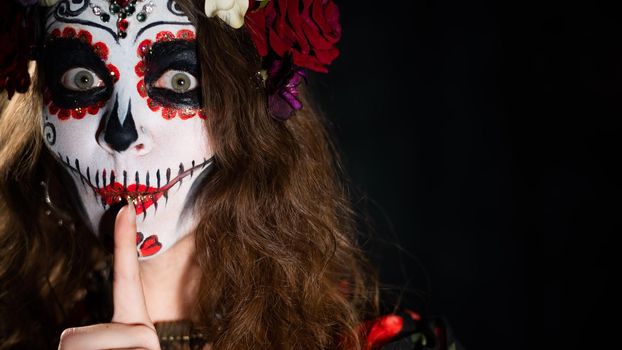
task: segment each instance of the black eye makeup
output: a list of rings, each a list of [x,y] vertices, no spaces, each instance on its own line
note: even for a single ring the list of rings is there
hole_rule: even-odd
[[[87,107],[103,100],[107,100],[112,95],[113,83],[110,73],[105,64],[89,44],[75,38],[55,38],[48,41],[45,46],[39,63],[43,69],[45,83],[51,94],[51,98],[58,107],[68,109]]]
[[[199,67],[197,62],[196,45],[195,41],[175,40],[173,41],[159,42],[152,45],[150,52],[145,58],[145,84],[149,97],[164,107],[182,108],[200,108],[201,104],[200,95]]]

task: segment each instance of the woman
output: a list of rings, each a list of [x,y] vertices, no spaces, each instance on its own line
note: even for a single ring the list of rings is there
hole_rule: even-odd
[[[337,7],[330,1],[312,1],[96,0],[42,0],[43,8],[30,1],[5,4],[7,52],[35,53],[36,64],[30,85],[24,59],[3,60],[0,85],[12,97],[0,120],[0,348],[108,349],[113,348],[181,349],[294,349],[422,348],[448,348],[445,328],[409,311],[378,317],[377,284],[357,245],[353,217],[340,176],[339,163],[321,119],[305,99],[300,83],[306,78],[305,69],[324,72],[339,53],[334,46],[340,35]]]

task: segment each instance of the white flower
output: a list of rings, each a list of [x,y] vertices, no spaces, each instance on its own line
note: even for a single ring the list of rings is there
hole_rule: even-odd
[[[232,27],[238,29],[244,24],[244,18],[249,6],[249,0],[206,0],[205,5],[205,12],[208,17],[212,17],[217,16]]]
[[[45,6],[52,6],[56,4],[59,0],[40,0],[40,5]]]

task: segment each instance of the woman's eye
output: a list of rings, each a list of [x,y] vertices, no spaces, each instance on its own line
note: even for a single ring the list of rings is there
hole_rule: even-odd
[[[159,88],[163,88],[171,90],[176,93],[184,93],[191,90],[195,89],[197,86],[197,78],[191,74],[187,72],[175,70],[169,70],[162,75],[155,83],[154,86]]]
[[[97,74],[85,68],[74,68],[65,72],[61,78],[61,84],[66,88],[70,90],[77,91],[87,91],[99,87],[104,86],[105,84],[102,79],[97,76]]]

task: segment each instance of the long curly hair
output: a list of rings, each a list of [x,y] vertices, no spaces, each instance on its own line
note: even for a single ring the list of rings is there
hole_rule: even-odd
[[[195,199],[201,218],[194,233],[197,263],[201,268],[201,280],[196,299],[193,320],[210,337],[213,349],[358,349],[362,344],[357,326],[361,321],[378,313],[378,289],[375,275],[358,244],[355,215],[349,201],[347,184],[339,158],[322,116],[314,110],[311,101],[303,96],[304,108],[285,123],[270,118],[265,95],[252,78],[260,68],[260,59],[247,32],[232,29],[222,22],[202,17],[202,0],[178,0],[197,28],[204,108],[209,116],[206,121],[216,166]],[[77,212],[70,202],[63,202],[63,188],[58,177],[63,171],[51,158],[44,146],[40,125],[42,97],[40,81],[27,94],[14,97],[0,118],[0,349],[20,347],[45,348],[55,346],[64,327],[77,325],[68,324],[74,297],[83,289],[88,273],[108,254],[96,237],[78,220],[74,231],[59,225],[46,214],[39,184],[45,178],[57,205],[78,218]]]

